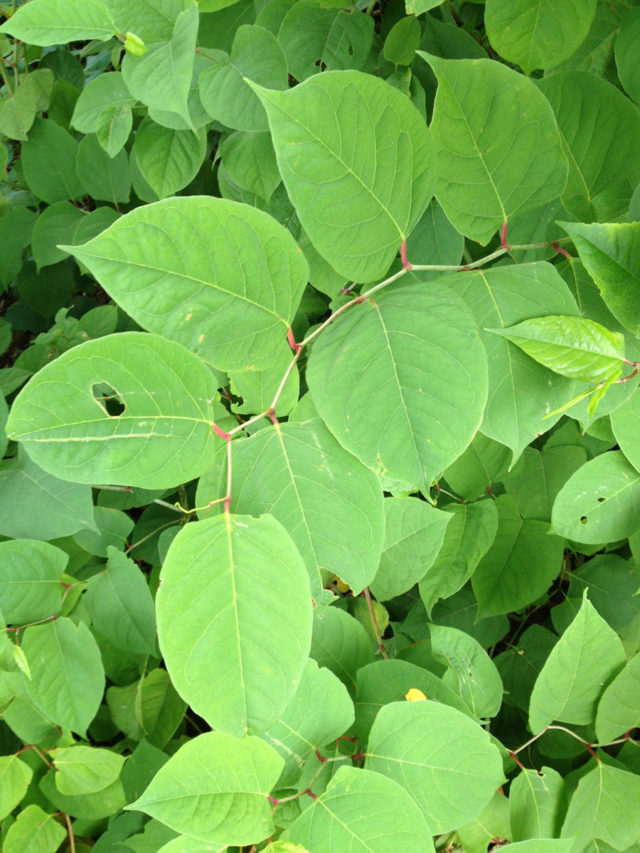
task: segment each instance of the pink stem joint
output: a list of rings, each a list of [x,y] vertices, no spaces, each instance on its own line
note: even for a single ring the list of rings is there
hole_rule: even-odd
[[[407,250],[406,239],[401,244],[400,248],[400,252],[402,265],[405,270],[409,271],[413,268],[411,264],[407,258]]]

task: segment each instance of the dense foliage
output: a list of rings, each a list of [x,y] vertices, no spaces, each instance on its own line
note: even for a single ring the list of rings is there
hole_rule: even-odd
[[[640,352],[640,7],[632,0],[414,0],[347,4],[340,0],[6,0],[0,3],[0,284],[2,288],[0,431],[0,816],[3,853],[139,853],[234,850],[309,853],[414,853],[457,848],[476,853],[505,842],[531,853],[640,851],[640,395],[637,374]]]

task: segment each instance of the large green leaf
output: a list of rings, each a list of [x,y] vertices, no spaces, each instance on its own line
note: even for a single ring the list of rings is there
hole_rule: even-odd
[[[596,733],[599,741],[604,743],[621,736],[640,724],[640,654],[636,654],[625,666],[604,691],[598,705],[596,719]]]
[[[454,226],[462,233],[485,245],[502,224],[559,196],[566,186],[567,164],[553,113],[548,102],[532,82],[508,67],[488,60],[445,60],[417,51],[433,68],[439,81],[431,129],[435,141],[438,170],[437,197]]]
[[[640,12],[636,9],[629,9],[624,18],[615,43],[615,60],[619,78],[626,92],[636,102],[640,102],[640,77],[636,60],[636,52],[637,40],[640,36]]]
[[[636,336],[640,336],[640,222],[604,224],[600,223],[589,224],[564,222],[562,226],[572,238],[585,268],[599,287],[603,299],[607,306],[622,325]]]
[[[572,399],[584,387],[539,365],[510,343],[485,330],[508,327],[527,319],[547,314],[578,315],[574,299],[565,283],[551,265],[544,262],[455,274],[439,279],[460,294],[471,310],[478,326],[487,354],[489,369],[489,394],[481,428],[482,432],[512,449],[515,462],[524,448],[537,436],[552,427],[555,418],[545,419],[545,415]]]
[[[305,229],[317,251],[339,272],[349,279],[367,282],[383,276],[400,247],[424,211],[433,192],[434,171],[431,140],[422,118],[406,97],[383,81],[354,71],[317,74],[288,92],[267,91],[254,86],[267,112],[279,167],[287,190]]]
[[[193,4],[193,0],[147,0],[132,2],[128,0],[104,0],[114,16],[119,31],[125,33],[130,30],[147,44],[170,39],[172,34],[175,21],[178,15]],[[199,6],[203,5],[203,0],[199,0]]]
[[[468,311],[455,293],[433,282],[426,290],[417,285],[393,288],[350,309],[319,337],[310,355],[307,376],[311,397],[318,411],[341,444],[379,474],[411,488],[425,490],[470,443],[480,423],[486,398],[486,361],[476,327]]]
[[[547,69],[559,64],[573,54],[585,39],[595,15],[597,0],[487,0],[485,15],[487,34],[492,46],[502,58],[521,66],[527,76],[533,69]]]
[[[552,650],[534,685],[531,697],[529,713],[529,725],[532,732],[536,734],[554,721],[583,725],[593,722],[596,714],[596,705],[605,685],[625,662],[624,649],[618,636],[598,614],[585,595],[578,613]]]
[[[395,781],[375,772],[351,767],[341,767],[329,783],[324,794],[302,813],[287,831],[284,837],[310,850],[345,851],[352,853],[393,853],[400,850],[404,853],[429,853],[433,851],[432,832],[414,799]]]
[[[409,590],[415,583],[421,579],[437,557],[441,547],[447,526],[452,516],[434,508],[424,501],[400,497],[384,499],[385,519],[384,523],[385,539],[379,567],[370,587],[377,599],[381,601],[388,600]]]
[[[635,805],[640,797],[640,779],[638,775],[598,761],[591,771],[582,777],[576,790],[572,797],[562,829],[562,836],[581,842],[583,846],[572,849],[583,849],[590,838],[601,839],[617,850],[628,850],[637,841],[640,834],[640,813]]]
[[[390,703],[381,709],[372,727],[367,750],[366,768],[375,771],[396,781],[412,795],[422,810],[433,833],[440,834],[465,824],[481,812],[503,780],[502,762],[499,751],[489,740],[489,735],[476,723],[455,709],[432,701]]]
[[[173,541],[162,568],[161,583],[156,600],[159,641],[174,686],[191,707],[217,729],[240,738],[245,732],[261,732],[280,717],[299,684],[310,647],[312,613],[307,572],[295,545],[283,527],[272,517],[231,516],[226,514],[185,526]],[[285,584],[285,596],[279,589]]]
[[[569,479],[557,495],[552,512],[552,531],[578,542],[593,544],[616,541],[628,537],[640,527],[640,473],[632,467],[620,451],[610,451],[594,458],[577,470]]]
[[[60,549],[48,543],[26,539],[0,541],[0,612],[5,623],[18,626],[55,616],[59,611],[64,591],[60,580],[68,562],[68,555]]]
[[[76,102],[71,119],[71,125],[77,130],[83,133],[93,133],[97,132],[101,114],[106,108],[111,107],[133,106],[136,102],[136,98],[132,97],[124,80],[121,72],[114,71],[107,74],[102,74],[89,81]]]
[[[267,798],[279,775],[284,763],[274,749],[256,737],[235,738],[219,731],[203,733],[184,744],[159,771],[142,796],[126,808],[145,812],[166,824],[176,831],[190,834],[206,842],[236,845],[245,845],[259,842],[273,833],[272,807]]]
[[[32,0],[27,4],[22,5],[0,28],[0,33],[6,33],[33,45],[47,46],[82,40],[99,39],[105,41],[111,38],[116,32],[116,26],[108,7],[99,0]]]
[[[633,395],[620,407],[611,413],[611,427],[620,449],[636,470],[640,470],[640,444],[638,440],[638,425],[640,417],[640,393],[636,390]]]
[[[285,787],[296,782],[303,764],[315,750],[322,750],[324,745],[337,738],[349,729],[354,719],[353,704],[344,685],[330,670],[318,667],[315,661],[308,659],[296,692],[279,719],[261,734],[261,738],[272,746],[284,759],[285,765],[277,787]]]
[[[447,598],[459,590],[473,574],[479,562],[490,547],[495,537],[498,527],[498,513],[494,501],[486,500],[468,504],[449,504],[446,511],[453,516],[446,529],[441,549],[419,584],[420,597],[429,613],[440,598]]]
[[[0,758],[0,819],[4,820],[21,802],[26,793],[33,776],[33,770],[16,755],[5,755]]]
[[[88,726],[97,713],[104,692],[105,676],[99,649],[92,634],[84,623],[74,624],[69,618],[60,617],[54,621],[26,628],[22,641],[22,648],[30,665],[31,677],[25,684],[28,696],[41,712],[55,724],[84,736]]]
[[[224,371],[267,367],[278,345],[285,339],[307,281],[307,264],[291,236],[282,226],[262,211],[219,198],[193,196],[166,200],[137,208],[117,221],[114,225],[81,247],[66,247],[88,268],[123,309],[148,330],[178,341]]]
[[[215,391],[214,375],[202,361],[179,344],[140,332],[128,332],[99,338],[69,350],[38,373],[19,394],[13,406],[6,429],[13,439],[21,441],[35,462],[54,476],[85,483],[113,483],[151,488],[163,488],[190,480],[208,468],[216,440],[211,429]]]
[[[506,494],[497,498],[496,503],[499,517],[498,528],[493,544],[478,565],[472,577],[472,585],[478,601],[480,616],[503,614],[522,609],[543,595],[563,568],[564,540],[557,536],[549,536],[548,522],[522,518],[512,497]]]
[[[543,767],[541,772],[524,768],[511,783],[509,791],[509,808],[513,841],[541,838],[554,838],[559,835],[567,804],[567,796],[563,777],[554,768]]]
[[[231,495],[233,512],[255,515],[270,513],[285,526],[305,561],[311,582],[312,596],[319,598],[323,584],[321,570],[327,570],[339,576],[358,594],[375,576],[383,546],[384,522],[382,491],[374,474],[341,447],[319,418],[302,424],[286,424],[262,430],[250,439],[233,444]],[[226,493],[226,473],[225,469],[221,475],[219,494],[199,496],[199,500],[215,499]]]
[[[3,853],[54,853],[60,846],[66,835],[65,829],[56,819],[53,814],[48,814],[38,805],[31,803],[25,809],[21,811],[16,820],[9,828],[4,840]]]
[[[577,217],[590,221],[598,216],[593,202],[612,185],[628,176],[633,186],[640,178],[638,163],[640,156],[640,118],[635,108],[616,86],[597,76],[581,71],[567,71],[547,76],[535,82],[553,107],[569,164],[569,176],[563,199],[566,208]]]

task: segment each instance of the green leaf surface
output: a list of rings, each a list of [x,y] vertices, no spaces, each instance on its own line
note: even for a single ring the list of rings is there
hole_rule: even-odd
[[[510,822],[514,841],[523,841],[528,839],[555,838],[559,836],[567,805],[567,795],[563,778],[554,768],[544,767],[540,772],[524,768],[511,783],[509,791],[509,802]]]
[[[600,324],[583,317],[550,315],[545,317],[534,318],[504,329],[488,329],[493,333],[501,335],[517,345],[528,355],[542,365],[559,374],[591,384],[606,381],[620,374],[625,356],[624,336],[618,332],[612,332]]]
[[[212,414],[211,401],[215,394],[213,376],[205,364],[179,344],[143,333],[129,332],[100,338],[69,350],[37,374],[14,402],[7,427],[8,434],[23,444],[34,461],[51,474],[78,482],[91,483],[102,482],[160,488],[187,481],[203,472],[208,466],[216,441],[211,430]]]
[[[569,479],[557,495],[552,512],[552,531],[575,541],[590,544],[614,541],[628,537],[640,527],[640,473],[632,467],[620,451],[611,451],[597,456],[578,469]]]
[[[571,573],[568,596],[580,598],[585,589],[589,589],[589,598],[597,611],[613,629],[619,632],[634,619],[640,611],[640,597],[636,597],[640,583],[640,575],[630,562],[615,554],[599,554]]]
[[[75,41],[97,39],[106,41],[116,33],[116,25],[107,6],[99,0],[31,0],[31,2],[20,7],[14,13],[0,28],[0,34],[6,33],[31,44],[43,46],[57,45]]]
[[[638,419],[640,415],[640,395],[637,391],[620,407],[611,413],[611,428],[621,451],[636,470],[640,470],[640,449],[638,445]]]
[[[95,131],[98,142],[110,158],[114,158],[123,148],[129,137],[133,124],[133,116],[131,107],[127,104],[109,105],[100,112],[96,125]]]
[[[155,43],[143,56],[137,56],[127,53],[122,64],[123,79],[131,95],[152,109],[174,113],[178,115],[190,129],[194,129],[189,109],[188,100],[195,60],[195,51],[199,20],[197,5],[193,3],[178,14],[169,40]]]
[[[49,720],[55,724],[84,736],[88,726],[95,716],[104,691],[105,677],[99,649],[91,633],[84,623],[74,624],[69,618],[60,617],[55,621],[27,628],[23,634],[22,647],[31,668],[31,678],[26,684],[28,696]]]
[[[263,370],[251,370],[229,371],[229,377],[233,394],[242,398],[243,403],[234,409],[239,414],[253,414],[269,410],[292,360],[292,353],[288,344],[282,341],[269,367]],[[300,391],[300,372],[294,368],[290,373],[275,406],[275,416],[288,415],[297,404]]]
[[[493,543],[478,565],[471,579],[481,616],[504,614],[523,608],[542,596],[563,568],[564,542],[560,536],[549,536],[549,523],[528,518],[523,519],[512,497],[508,495],[502,495],[496,499],[498,514],[498,529]]]
[[[270,516],[253,517],[224,515],[185,526],[174,540],[163,565],[160,588],[156,600],[159,641],[173,685],[194,710],[216,728],[239,738],[245,732],[261,732],[279,718],[298,686],[308,654],[311,635],[311,606],[307,571],[291,538],[277,520]],[[286,596],[279,595],[282,581],[286,582]]]
[[[390,703],[380,710],[372,728],[367,749],[366,768],[396,781],[412,795],[422,810],[433,834],[440,834],[468,822],[481,812],[503,780],[502,763],[498,749],[489,742],[489,736],[480,726],[455,709],[430,701]]]
[[[75,795],[62,794],[56,786],[56,772],[52,769],[40,780],[39,787],[42,793],[58,810],[78,819],[91,821],[114,816],[124,807],[126,800],[122,784],[119,779],[100,791]]]
[[[147,44],[170,39],[173,33],[174,24],[179,14],[193,5],[192,0],[143,0],[143,2],[130,2],[130,0],[104,0],[113,14],[119,31],[125,33],[129,31],[134,33]],[[199,6],[202,7],[203,1],[199,0]]]
[[[637,63],[635,59],[635,47],[640,36],[640,14],[637,10],[629,9],[624,18],[615,43],[615,60],[619,78],[627,94],[636,102],[640,102],[640,77]]]
[[[571,237],[587,271],[596,283],[607,306],[624,327],[638,337],[640,332],[640,222],[600,224],[566,223],[560,223]]]
[[[33,462],[20,446],[16,457],[0,462],[0,534],[17,539],[35,539],[50,540],[74,534],[80,530],[95,528],[90,486],[71,483],[50,475]]]
[[[332,671],[352,692],[355,687],[357,674],[360,669],[373,661],[374,656],[370,639],[362,624],[345,611],[333,606],[316,607],[313,612],[313,631],[310,655],[319,665]]]
[[[118,778],[125,760],[123,756],[119,755],[111,750],[80,745],[69,747],[52,749],[49,753],[56,769],[55,784],[60,793],[67,795],[76,795],[94,793],[100,791],[114,783]]]
[[[312,596],[319,598],[322,586],[321,569],[338,574],[358,595],[374,578],[382,550],[384,530],[383,500],[377,477],[354,457],[342,448],[318,418],[303,424],[287,424],[262,430],[250,439],[234,444],[231,489],[233,512],[255,515],[270,513],[286,527],[305,562],[311,583]],[[227,471],[222,471],[219,495],[201,495],[206,501],[224,495]]]
[[[0,758],[0,819],[4,820],[21,802],[26,793],[33,776],[33,770],[16,755],[5,755]]]
[[[296,782],[304,762],[316,751],[348,730],[354,720],[353,704],[345,687],[330,670],[318,667],[315,661],[307,660],[297,691],[278,720],[261,734],[261,738],[270,745],[281,755],[285,763],[278,785],[283,788]]]
[[[640,724],[640,654],[635,654],[606,688],[598,704],[596,719],[596,732],[598,741],[605,743],[621,736]]]
[[[585,447],[576,446],[546,446],[540,451],[528,446],[518,461],[503,481],[506,491],[516,502],[518,511],[524,519],[530,518],[550,522],[552,507],[556,496],[568,478],[586,463],[588,457]]]
[[[529,725],[532,732],[536,734],[555,720],[566,723],[585,725],[594,721],[597,703],[605,685],[616,673],[626,660],[621,641],[585,596],[576,616],[552,650],[536,681],[532,691],[529,713]]]
[[[548,103],[532,82],[503,65],[487,60],[443,60],[418,51],[418,55],[430,64],[438,79],[438,86],[431,129],[435,144],[438,173],[436,196],[453,225],[461,232],[484,245],[504,223],[559,196],[566,186],[567,166],[554,116]]]
[[[112,158],[103,148],[95,135],[88,135],[79,143],[76,162],[76,170],[84,191],[95,199],[109,202],[113,204],[129,202],[131,184],[128,157],[125,151],[121,150]]]
[[[463,631],[450,627],[432,624],[429,627],[432,652],[435,658],[445,663],[448,668],[442,678],[444,684],[457,691],[468,706],[477,717],[495,717],[501,708],[503,691],[501,678],[495,665],[478,641]]]
[[[571,800],[565,821],[562,828],[562,836],[575,839],[583,844],[591,838],[600,839],[618,850],[626,850],[637,841],[640,831],[640,815],[634,805],[640,795],[640,780],[637,775],[598,761],[593,769],[580,779],[579,785]]]
[[[266,132],[247,132],[237,131],[224,139],[219,148],[222,163],[229,175],[236,183],[259,196],[263,201],[268,201],[281,180],[276,161],[271,135]]]
[[[33,255],[38,271],[45,266],[55,264],[67,257],[68,253],[57,248],[57,244],[71,242],[76,226],[84,217],[82,212],[68,201],[61,201],[47,207],[38,217],[33,229],[31,242]]]
[[[400,247],[424,211],[433,191],[433,164],[431,139],[419,114],[403,95],[382,81],[350,70],[316,75],[288,92],[267,91],[253,85],[267,112],[279,168],[285,185],[302,224],[316,249],[339,272],[349,279],[367,282],[383,276]],[[348,138],[359,140],[357,146],[345,145]]]
[[[551,372],[534,362],[520,350],[498,336],[484,330],[490,328],[504,328],[530,318],[550,313],[562,315],[578,315],[575,301],[566,284],[549,264],[535,263],[459,274],[439,279],[457,292],[468,305],[480,330],[480,336],[486,350],[489,368],[489,393],[481,428],[485,435],[511,448],[515,461],[530,442],[553,425],[554,419],[544,416],[566,402],[585,386],[577,386],[575,382]]]
[[[200,735],[184,744],[158,772],[142,797],[128,807],[143,811],[179,832],[189,833],[206,842],[241,845],[256,843],[271,835],[274,830],[268,794],[277,781],[283,762],[279,755],[258,737],[235,738],[218,730]]]
[[[134,148],[137,165],[144,178],[160,199],[174,195],[193,180],[203,161],[206,148],[206,135],[203,131],[175,130],[162,126],[147,118],[139,126],[136,132]]]
[[[385,520],[384,524],[385,536],[384,545],[377,573],[369,585],[371,590],[379,601],[388,600],[407,591],[424,576],[435,560],[441,548],[447,527],[451,517],[448,513],[437,510],[424,501],[398,497],[384,499]]]
[[[306,374],[311,397],[323,419],[340,442],[370,468],[410,488],[424,490],[464,451],[478,428],[485,404],[486,380],[484,353],[471,317],[456,294],[433,283],[427,290],[412,285],[390,289],[350,309],[325,331],[314,345]],[[456,419],[448,417],[455,407]]]
[[[63,588],[60,581],[68,562],[68,554],[51,544],[26,538],[0,542],[0,597],[2,617],[7,624],[23,625],[52,617],[58,613],[62,602]]]
[[[48,204],[53,204],[59,201],[81,198],[84,191],[75,169],[78,143],[71,134],[51,119],[42,118],[35,122],[29,134],[29,139],[21,146],[21,162],[27,186],[35,196]]]
[[[410,65],[415,57],[415,51],[419,47],[421,38],[421,30],[420,23],[414,15],[401,18],[396,22],[389,32],[384,43],[383,54],[386,59],[396,65]]]
[[[152,655],[155,651],[155,614],[153,601],[146,579],[136,564],[113,546],[108,546],[107,551],[108,559],[104,570],[90,579],[84,600],[96,632],[122,651],[142,655]]]
[[[294,822],[287,832],[285,837],[310,849],[326,849],[348,851],[352,853],[391,853],[400,849],[405,853],[428,853],[433,850],[432,832],[414,799],[395,781],[375,772],[351,767],[341,767],[329,783],[325,793]],[[325,846],[330,838],[330,847]]]
[[[136,103],[136,98],[131,95],[121,72],[115,71],[106,74],[102,74],[89,81],[76,102],[70,124],[77,130],[83,133],[96,133],[104,110],[108,108],[131,107]]]
[[[493,484],[502,480],[503,476],[507,473],[512,455],[507,447],[478,432],[465,452],[451,465],[446,469],[443,476],[452,489],[465,500],[473,500],[485,494],[491,494]]]
[[[118,304],[146,329],[178,341],[223,371],[267,367],[277,346],[285,339],[307,281],[307,266],[291,235],[264,212],[222,199],[193,196],[186,198],[173,198],[135,209],[86,245],[70,249],[76,257],[86,265]],[[211,244],[210,234],[216,233],[215,246]]]
[[[510,0],[487,0],[485,18],[487,33],[492,46],[502,58],[521,66],[527,76],[535,69],[546,69],[556,66],[572,55],[585,39],[595,15],[598,0]]]
[[[472,575],[480,561],[492,544],[498,529],[498,513],[494,501],[481,501],[476,503],[447,505],[447,512],[453,516],[446,529],[442,546],[435,560],[419,583],[420,596],[429,613],[440,598],[447,598],[459,590]]]
[[[58,822],[53,814],[48,814],[36,804],[29,804],[18,816],[15,822],[9,828],[4,840],[3,853],[55,853],[66,836],[65,828]]]

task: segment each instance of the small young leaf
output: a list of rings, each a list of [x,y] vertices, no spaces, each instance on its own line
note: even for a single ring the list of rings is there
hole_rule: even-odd
[[[583,317],[550,315],[531,319],[503,329],[486,329],[508,339],[541,364],[559,374],[588,383],[604,382],[619,374],[625,355],[623,334],[609,330],[600,324]]]

